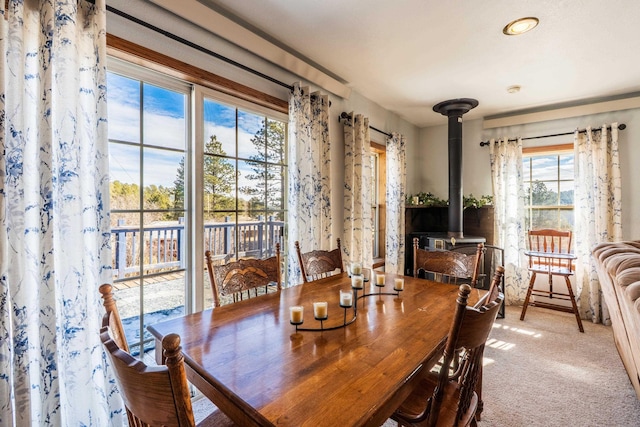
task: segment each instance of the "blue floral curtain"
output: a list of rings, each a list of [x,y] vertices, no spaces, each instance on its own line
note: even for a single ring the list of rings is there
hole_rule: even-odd
[[[111,256],[109,236],[109,186],[106,117],[106,13],[104,0],[97,0],[95,6],[85,1],[56,2],[11,0],[7,11],[1,1],[0,44],[2,63],[0,74],[0,142],[3,155],[0,160],[0,310],[0,426],[93,426],[122,425],[122,403],[107,375],[99,333],[103,308],[100,303],[98,285],[110,281]]]
[[[404,136],[393,132],[391,136],[387,141],[386,150],[386,194],[385,198],[386,206],[386,226],[385,271],[394,274],[404,274],[405,242],[405,224],[404,207],[406,187],[406,159],[405,148],[406,140]]]
[[[621,198],[621,182],[618,143],[618,123],[612,123],[610,133],[606,125],[599,129],[586,128],[586,132],[574,132],[574,175],[575,189],[574,212],[575,217],[574,234],[574,249],[577,256],[576,265],[576,298],[582,318],[589,318],[595,323],[611,324],[607,307],[604,303],[597,273],[595,261],[591,255],[592,248],[598,243],[620,241],[622,237]]]
[[[319,249],[326,250],[332,249],[331,222],[330,175],[329,104],[328,96],[317,93],[310,94],[308,88],[303,88],[296,82],[289,99],[288,178],[288,258],[287,262],[289,286],[296,285],[302,282],[299,264],[294,248],[294,242],[299,241],[302,252]]]
[[[346,261],[358,261],[368,268],[372,266],[373,258],[372,177],[373,170],[371,160],[369,120],[363,116],[351,113],[350,118],[345,121],[344,128],[345,152],[344,216],[343,246]]]
[[[498,141],[490,140],[490,158],[494,199],[494,241],[496,245],[504,249],[505,263],[505,299],[507,304],[515,304],[524,302],[528,285],[528,264],[524,254],[526,247],[524,217],[525,219],[522,159],[522,140],[505,138]]]

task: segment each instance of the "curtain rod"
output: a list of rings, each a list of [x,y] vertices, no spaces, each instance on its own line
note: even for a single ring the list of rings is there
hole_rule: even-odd
[[[203,47],[174,34],[153,25],[147,22],[130,15],[109,5],[106,5],[106,10],[144,27],[152,30],[178,42],[232,65],[257,76],[284,87],[291,91],[293,90],[293,86],[278,80],[261,72],[235,61],[220,54]],[[95,0],[86,0],[90,3],[95,4]]]
[[[523,140],[538,139],[543,138],[554,137],[558,136],[573,135],[575,131],[573,132],[569,132],[553,134],[536,136],[530,137],[525,137],[521,139]],[[481,141],[479,146],[489,146],[491,142],[487,141]],[[623,130],[626,129],[626,124],[619,124],[618,127],[619,130]],[[580,133],[585,133],[587,129],[582,129],[577,131]],[[518,139],[510,139],[507,141],[515,141]],[[607,129],[611,129],[611,127],[607,125]]]
[[[351,120],[351,115],[345,112],[342,112],[338,119],[339,122],[342,122],[342,120]],[[385,135],[388,137],[392,137],[392,135],[391,134],[378,129],[370,125],[369,128],[380,133]]]

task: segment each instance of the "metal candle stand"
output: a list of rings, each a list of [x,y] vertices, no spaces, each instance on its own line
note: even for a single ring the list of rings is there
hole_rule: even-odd
[[[296,333],[299,331],[325,331],[343,328],[355,322],[357,315],[357,301],[360,299],[371,296],[392,295],[398,297],[403,290],[394,288],[395,293],[389,292],[382,292],[382,289],[386,284],[375,284],[379,291],[376,293],[364,293],[364,288],[352,288],[354,296],[352,305],[348,306],[340,304],[340,307],[344,309],[343,324],[338,325],[326,328],[324,328],[323,322],[328,319],[328,312],[326,317],[322,318],[313,317],[320,322],[320,328],[303,328],[299,327],[304,321],[293,323],[295,322],[289,322],[296,327]],[[347,309],[353,306],[353,317],[347,321]],[[358,296],[359,289],[363,289],[363,295]]]

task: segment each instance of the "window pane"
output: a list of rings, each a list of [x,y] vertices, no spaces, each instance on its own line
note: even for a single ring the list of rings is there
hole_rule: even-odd
[[[239,153],[238,157],[248,159],[262,161],[266,161],[265,145],[266,141],[265,128],[265,118],[254,114],[241,111],[238,111],[238,145]]]
[[[562,181],[559,183],[560,187],[560,205],[574,205],[574,181]]]
[[[227,158],[205,154],[204,159],[203,198],[204,208],[205,212],[212,211],[221,211],[236,210],[236,205],[235,199],[236,191],[236,174],[235,161]]]
[[[235,213],[231,212],[225,213],[206,213],[204,219],[204,250],[210,250],[214,258],[214,262],[218,261],[222,263],[231,258],[230,257],[235,256],[236,234],[236,221],[237,217]]]
[[[216,153],[231,156],[236,156],[236,112],[235,108],[224,105],[209,99],[204,99],[204,121],[203,125],[205,140],[208,141],[215,139],[220,142],[220,146]]]
[[[557,228],[558,224],[558,211],[555,209],[533,209],[532,212],[532,229],[551,228]]]
[[[110,202],[112,210],[136,210],[140,208],[140,150],[138,146],[132,146],[121,144],[111,143],[109,146],[110,190]]]
[[[555,206],[558,204],[557,181],[548,181],[544,182],[540,181],[535,181],[531,183],[531,195],[532,193],[531,201],[532,205],[537,206]]]
[[[564,155],[560,155],[559,158],[560,168],[559,179],[564,180],[572,180],[573,182],[574,176],[574,154],[566,154]]]
[[[267,210],[280,210],[284,209],[284,193],[285,195],[284,186],[285,182],[284,178],[285,168],[281,166],[273,165],[267,165]]]
[[[267,133],[266,137],[267,145],[267,156],[266,161],[270,163],[279,164],[286,164],[285,139],[285,123],[267,119]]]
[[[542,156],[532,157],[531,167],[532,169],[532,180],[558,180],[558,157],[554,155],[555,156]]]
[[[144,112],[143,116],[144,120],[144,144],[149,145],[159,146],[184,150],[186,137],[185,103],[186,95],[148,84],[144,83]]]
[[[108,97],[108,139],[114,140],[139,143],[140,139],[140,84],[138,80],[131,79],[112,73],[107,73]]]
[[[111,213],[111,235],[113,276],[114,279],[122,279],[126,277],[134,277],[139,276],[140,270],[140,254],[142,238],[140,231],[140,213]]]
[[[178,208],[182,209],[181,201],[176,199],[176,193],[184,192],[184,188],[179,188],[184,179],[184,166],[183,162],[184,154],[170,151],[151,148],[144,148],[144,192],[143,196],[145,209],[162,210],[173,209],[178,201]],[[170,215],[163,213],[161,218],[169,219]]]

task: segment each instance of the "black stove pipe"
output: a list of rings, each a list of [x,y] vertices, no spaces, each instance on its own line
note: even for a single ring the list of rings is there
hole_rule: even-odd
[[[470,110],[478,105],[478,101],[474,99],[463,98],[444,101],[435,105],[432,110],[448,117],[448,150],[449,172],[449,196],[448,219],[448,229],[447,236],[456,238],[463,238],[463,203],[462,166],[463,162],[462,149],[462,116]]]

